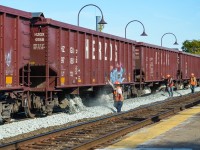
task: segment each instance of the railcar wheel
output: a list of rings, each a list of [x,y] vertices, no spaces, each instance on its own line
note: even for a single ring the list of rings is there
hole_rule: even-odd
[[[26,117],[34,118],[35,116],[35,114],[31,112],[30,107],[29,109],[30,106],[26,97],[24,104],[25,102],[24,110]]]

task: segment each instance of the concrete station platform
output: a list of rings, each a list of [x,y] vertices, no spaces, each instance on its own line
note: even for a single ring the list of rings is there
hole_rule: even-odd
[[[180,112],[176,115],[167,119],[161,121],[157,123],[141,129],[137,131],[130,133],[121,139],[121,140],[114,144],[104,149],[109,150],[113,150],[111,149],[118,150],[200,150],[200,105],[190,108]]]

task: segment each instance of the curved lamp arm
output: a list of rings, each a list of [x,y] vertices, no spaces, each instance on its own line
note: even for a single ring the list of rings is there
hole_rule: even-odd
[[[131,22],[135,22],[135,21],[140,23],[143,27],[143,34],[142,32],[141,36],[147,36],[147,34],[145,32],[145,28],[143,24],[141,24],[143,23],[137,20],[133,20],[131,21],[126,25],[125,30],[125,39],[126,37],[126,31],[127,27]]]
[[[164,34],[163,35],[161,38],[161,47],[162,45],[162,41],[163,37],[167,34],[171,34],[175,37],[175,41],[174,45],[178,45],[176,36],[172,33],[169,32]]]
[[[102,17],[101,21],[97,24],[107,24],[104,20],[103,14],[101,9],[96,5],[92,4],[89,4],[84,6],[79,10],[78,15],[77,25],[79,26],[79,16],[82,9],[88,6],[94,6],[100,10]]]

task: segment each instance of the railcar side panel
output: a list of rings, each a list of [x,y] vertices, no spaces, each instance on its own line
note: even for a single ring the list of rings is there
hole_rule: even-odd
[[[98,84],[101,82],[99,81],[98,80],[98,52],[97,54],[98,50],[98,42],[97,38],[98,39],[96,35],[92,35],[92,44],[91,51],[92,53],[90,61],[91,59],[91,70],[92,68],[91,73],[91,80],[90,78],[91,82],[89,83],[94,84]]]
[[[105,78],[106,76],[105,77],[104,63],[102,63],[102,60],[104,60],[104,57],[103,44],[104,46],[103,41],[103,37],[99,36],[97,38],[97,46],[98,44],[97,48],[97,52],[98,56],[97,54],[98,60],[98,70],[97,75],[98,73],[98,79],[96,79],[100,82],[98,83],[105,83],[103,82],[107,80]]]
[[[43,90],[47,87],[49,87],[48,83],[46,82],[46,78],[48,75],[48,82],[49,80],[49,69],[47,72],[47,67],[51,64],[50,63],[46,63],[50,60],[49,55],[47,52],[48,48],[50,53],[51,49],[52,47],[54,49],[54,46],[56,42],[54,39],[52,42],[53,47],[47,42],[48,40],[48,38],[54,38],[49,36],[49,29],[43,26],[39,26],[36,28],[31,28],[31,53],[31,57],[30,61],[31,69],[30,76],[31,88],[39,88],[42,90]],[[46,66],[47,64],[48,66]]]
[[[77,74],[77,84],[79,85],[83,85],[83,84],[85,81],[86,76],[84,72],[85,68],[85,59],[82,58],[85,57],[85,33],[83,32],[79,32],[78,38],[77,51],[78,55],[77,56],[77,66],[76,70]]]
[[[113,69],[115,68],[115,64],[109,62],[109,49],[108,51],[109,47],[109,39],[105,37],[104,38],[104,57],[103,62],[104,60],[104,66],[103,70],[105,71],[106,79],[109,79],[110,76],[109,72],[111,71],[110,68]],[[114,79],[113,82],[114,84]]]
[[[200,61],[200,57],[196,55],[191,54],[182,52],[181,51],[179,56],[180,58],[180,69],[182,77],[184,80],[187,79],[189,79],[191,77],[191,73],[194,73],[197,78],[199,79],[200,77],[199,67]]]
[[[139,43],[138,47],[137,45],[136,56],[136,62],[137,70],[139,70],[142,72],[137,72],[138,76],[139,74],[143,75],[142,81],[147,82],[151,82],[162,81],[162,79],[166,77],[167,74],[169,74],[173,77],[172,78],[176,80],[177,79],[178,63],[178,52],[171,50],[162,48],[162,47],[152,45],[144,43]],[[173,63],[173,68],[172,66]]]
[[[45,65],[46,58],[45,57],[46,50],[48,47],[47,41],[48,37],[48,32],[47,28],[42,27],[42,28],[40,27],[36,27],[38,28],[31,28],[31,48],[30,57],[31,55],[30,61],[31,65],[40,66]]]
[[[40,66],[43,73],[39,73],[35,76],[45,78],[46,81],[42,81],[33,87],[45,87],[44,85],[52,87],[64,88],[86,86],[90,86],[105,85],[109,79],[113,83],[116,81],[123,83],[133,82],[134,60],[134,53],[135,41],[125,41],[121,38],[100,33],[100,35],[97,34],[97,32],[84,29],[59,22],[49,19],[39,19],[39,21],[33,25],[32,30],[33,31],[32,35],[37,35],[39,30],[41,35],[44,35],[44,41],[42,37],[38,42],[32,40],[33,44],[42,45],[43,51],[40,51],[40,53],[35,52],[32,48],[31,57],[32,66]]]
[[[65,60],[67,60],[66,64],[67,63],[69,67],[69,70],[65,70],[69,72],[69,80],[68,85],[77,85],[77,71],[76,73],[77,65],[77,60],[78,62],[77,57],[78,53],[77,46],[78,45],[77,40],[77,31],[70,30],[69,35],[69,47],[68,52],[69,58]]]
[[[5,89],[9,90],[10,89],[14,89],[21,88],[21,85],[24,84],[24,80],[21,78],[24,78],[24,71],[23,67],[27,65],[29,61],[30,57],[30,50],[29,52],[30,44],[30,22],[31,14],[18,10],[2,6],[0,6],[0,57],[0,70],[1,76],[0,83],[0,87],[2,90]]]
[[[126,61],[127,67],[126,66],[127,70],[126,71],[127,75],[127,80],[124,80],[128,82],[133,82],[133,71],[134,65],[132,57],[133,59],[134,57],[133,53],[134,55],[134,46],[133,48],[132,44],[128,44],[128,49],[126,58],[128,59]]]
[[[58,50],[58,62],[60,62],[60,66],[59,64],[57,64],[58,66],[58,70],[61,70],[59,71],[58,72],[58,77],[57,81],[59,86],[62,86],[66,84],[69,84],[69,74],[67,70],[69,70],[69,66],[66,64],[68,64],[67,60],[69,60],[68,58],[69,40],[69,30],[63,30],[61,33],[61,29],[57,29],[59,30],[60,39],[59,37],[60,41],[58,43],[59,46],[57,46],[61,49]],[[59,52],[60,50],[60,54]]]
[[[92,59],[92,40],[91,35],[86,34],[85,41],[85,54],[84,58],[81,58],[85,61],[84,65],[85,63],[85,67],[84,69],[86,70],[83,70],[84,75],[85,74],[84,79],[85,83],[84,81],[83,84],[89,84],[91,83],[92,73],[91,75],[92,71],[91,65],[92,61],[89,60]]]

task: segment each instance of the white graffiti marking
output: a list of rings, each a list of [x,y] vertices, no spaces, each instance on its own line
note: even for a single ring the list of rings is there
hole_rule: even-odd
[[[11,65],[11,52],[9,52],[9,54],[8,52],[6,56],[5,54],[5,58],[6,64],[8,67]]]

